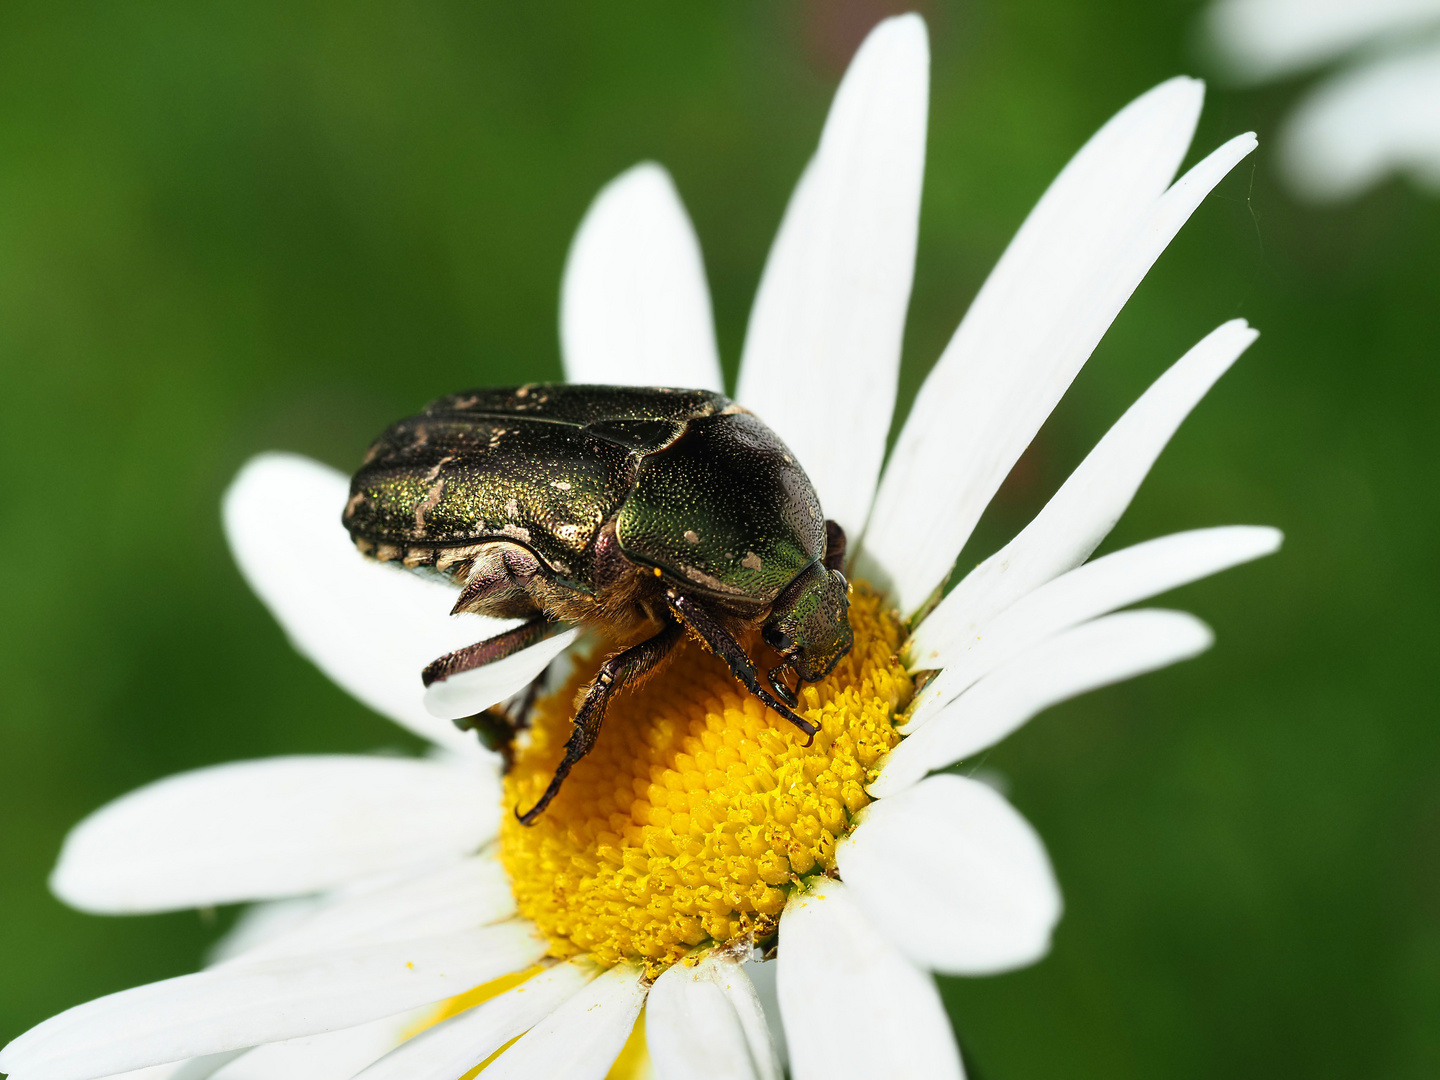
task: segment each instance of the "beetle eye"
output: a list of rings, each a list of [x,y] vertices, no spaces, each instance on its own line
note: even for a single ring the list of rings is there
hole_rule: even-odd
[[[772,625],[763,628],[761,637],[772,647],[782,653],[789,653],[794,647],[794,640],[777,627]]]

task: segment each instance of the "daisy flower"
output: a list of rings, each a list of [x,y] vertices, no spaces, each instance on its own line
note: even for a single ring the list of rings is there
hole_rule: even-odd
[[[599,651],[570,650],[570,681],[539,704],[509,772],[449,722],[513,695],[573,644],[573,630],[422,693],[418,672],[431,659],[511,624],[448,613],[454,589],[360,557],[339,522],[347,478],[305,458],[269,454],[246,465],[225,499],[226,530],[242,571],[300,650],[352,695],[433,743],[429,757],[290,757],[207,768],[154,783],[95,812],[68,837],[52,881],[56,894],[82,910],[121,914],[258,900],[206,970],[80,1004],[14,1040],[0,1058],[13,1080],[81,1080],[133,1070],[131,1077],[457,1080],[484,1064],[484,1077],[758,1077],[872,1077],[961,1077],[960,1054],[931,972],[982,976],[1032,963],[1046,953],[1062,902],[1044,847],[1029,824],[991,787],[943,769],[989,746],[1053,703],[1200,653],[1212,635],[1190,614],[1123,607],[1277,548],[1274,529],[1232,526],[1171,535],[1090,560],[1181,420],[1256,336],[1242,321],[1225,323],[1183,356],[1117,422],[1028,527],[934,602],[981,512],[1145,273],[1205,195],[1255,144],[1243,134],[1174,179],[1200,114],[1202,86],[1183,77],[1163,84],[1119,112],[1069,163],[1022,226],[936,364],[885,461],[916,242],[926,128],[928,49],[923,21],[908,15],[880,24],[853,59],[779,229],[750,319],[735,399],[767,420],[807,468],[826,510],[853,537],[853,649],[826,680],[803,687],[798,711],[820,730],[809,745],[690,641],[657,677],[613,702],[598,744],[532,829],[512,816],[546,784],[568,729],[574,689],[594,671]],[[722,387],[699,244],[667,173],[648,163],[625,173],[599,194],[575,238],[562,285],[561,338],[572,381]]]
[[[1217,0],[1206,14],[1206,36],[1228,71],[1239,80],[1258,83],[1283,78],[1340,60],[1346,65],[1306,93],[1290,114],[1281,133],[1278,156],[1286,178],[1301,195],[1323,202],[1355,196],[1394,173],[1405,173],[1421,188],[1440,193],[1440,0]]]

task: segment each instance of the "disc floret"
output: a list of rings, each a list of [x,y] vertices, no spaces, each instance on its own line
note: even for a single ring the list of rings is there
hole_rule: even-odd
[[[773,933],[789,892],[810,875],[833,871],[836,841],[848,832],[854,815],[870,801],[865,792],[880,758],[900,741],[893,724],[910,699],[913,685],[897,655],[902,638],[900,622],[868,588],[856,587],[850,612],[855,641],[852,651],[824,681],[803,687],[797,712],[818,728],[813,742],[739,686],[724,665],[695,641],[685,641],[661,673],[644,686],[613,701],[598,745],[574,770],[558,798],[531,828],[511,818],[502,826],[501,851],[522,914],[538,923],[559,958],[588,952],[603,964],[639,960],[652,975],[696,950],[753,934],[758,941]],[[530,806],[548,784],[569,732],[575,696],[598,667],[598,655],[580,663],[566,687],[536,705],[531,732],[505,781],[505,798],[511,806]]]

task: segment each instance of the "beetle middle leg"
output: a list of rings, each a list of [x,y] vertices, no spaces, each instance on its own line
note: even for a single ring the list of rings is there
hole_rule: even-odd
[[[531,825],[555,797],[572,768],[592,749],[598,736],[611,695],[628,684],[644,678],[665,658],[682,637],[683,631],[681,624],[672,620],[653,636],[607,659],[593,680],[574,719],[574,728],[566,743],[564,756],[546,790],[535,805],[523,814],[516,810],[517,819],[524,825]]]

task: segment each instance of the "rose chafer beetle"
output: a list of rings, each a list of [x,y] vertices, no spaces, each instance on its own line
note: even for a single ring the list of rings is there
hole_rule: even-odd
[[[373,443],[353,480],[342,520],[359,549],[370,557],[443,574],[462,587],[453,611],[526,620],[519,627],[434,660],[421,675],[426,686],[503,658],[545,638],[559,623],[600,629],[619,645],[585,690],[560,764],[544,795],[519,820],[531,824],[558,792],[568,772],[595,744],[611,694],[648,678],[688,629],[724,661],[739,682],[809,737],[817,729],[793,711],[798,699],[786,680],[787,669],[799,683],[823,679],[851,649],[843,530],[824,518],[812,483],[778,437],[757,417],[720,394],[698,390],[538,384],[449,394],[389,428]],[[782,660],[768,671],[767,691],[741,641],[754,626]]]

